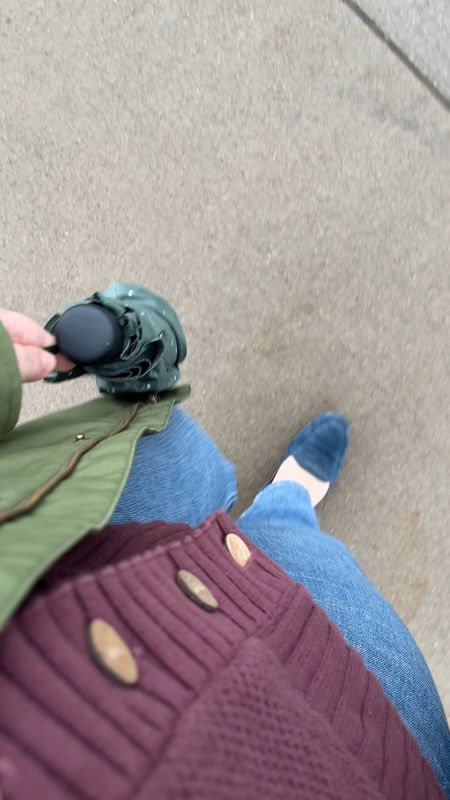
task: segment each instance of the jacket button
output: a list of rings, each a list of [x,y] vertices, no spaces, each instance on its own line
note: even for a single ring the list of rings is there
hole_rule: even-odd
[[[216,599],[209,589],[194,575],[188,571],[184,570],[179,570],[176,576],[176,582],[180,589],[194,602],[204,609],[210,612],[216,611],[219,605]]]
[[[242,567],[245,567],[251,556],[251,553],[247,545],[241,537],[233,533],[226,534],[225,543],[227,548],[232,557],[237,564]]]
[[[88,625],[88,640],[93,658],[104,672],[121,684],[128,686],[136,685],[138,679],[138,666],[128,647],[124,641],[110,624],[101,619],[93,619]]]

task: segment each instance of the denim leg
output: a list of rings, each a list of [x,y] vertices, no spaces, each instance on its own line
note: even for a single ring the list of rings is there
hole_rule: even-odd
[[[183,522],[196,526],[208,516],[218,510],[230,510],[236,500],[237,490],[234,467],[222,454],[217,446],[189,415],[176,406],[166,429],[160,433],[143,437],[139,442],[130,474],[110,522],[119,523],[133,521],[144,522],[160,519],[170,522]]]
[[[355,559],[340,541],[321,531],[307,492],[298,484],[291,482],[279,482],[266,487],[238,521],[240,528],[270,557],[281,565],[296,582],[302,583],[341,631],[347,641],[362,657],[368,669],[378,677],[386,694],[398,709],[404,723],[417,740],[422,752],[433,766],[437,779],[445,792],[450,792],[450,734],[444,711],[430,672],[411,634],[393,609],[366,577]]]

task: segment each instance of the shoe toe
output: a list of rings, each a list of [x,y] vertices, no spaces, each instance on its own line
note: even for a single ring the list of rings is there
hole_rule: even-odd
[[[348,421],[344,415],[332,411],[316,418],[309,423],[291,443],[289,447],[289,453],[293,455],[300,465],[320,479],[334,483],[341,472],[349,441],[350,427]]]

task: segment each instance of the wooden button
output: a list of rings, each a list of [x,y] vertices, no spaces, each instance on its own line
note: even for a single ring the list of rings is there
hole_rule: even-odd
[[[138,669],[137,664],[128,647],[124,641],[110,624],[101,619],[94,619],[88,625],[88,638],[93,656],[99,666],[111,677],[120,683],[127,686],[135,685],[138,680]]]
[[[188,571],[184,570],[179,570],[176,577],[176,581],[180,589],[192,600],[205,610],[212,612],[218,609],[219,605],[216,599],[209,589],[194,575]]]
[[[226,534],[225,543],[227,548],[235,562],[242,567],[245,567],[251,557],[251,553],[247,545],[241,537],[233,533]]]

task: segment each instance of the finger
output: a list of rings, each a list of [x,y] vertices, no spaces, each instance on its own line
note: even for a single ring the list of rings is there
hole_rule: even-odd
[[[56,369],[56,357],[38,347],[20,345],[15,343],[14,348],[18,365],[22,380],[22,382],[28,382],[40,380],[46,377]]]
[[[41,327],[35,321],[23,314],[5,309],[0,309],[0,319],[12,339],[13,343],[24,345],[31,345],[37,347],[47,347],[55,343],[55,337]]]
[[[56,359],[57,365],[57,369],[62,372],[67,372],[71,370],[75,367],[75,363],[69,360],[68,358],[61,354],[57,354]]]

